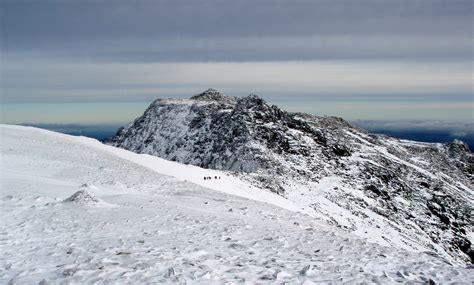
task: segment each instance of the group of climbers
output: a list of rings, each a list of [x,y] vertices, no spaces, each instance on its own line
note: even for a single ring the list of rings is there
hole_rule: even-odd
[[[204,180],[212,180],[212,177],[211,176],[208,176],[204,177]],[[221,179],[221,177],[219,176],[214,176],[214,179],[218,180],[216,179]]]

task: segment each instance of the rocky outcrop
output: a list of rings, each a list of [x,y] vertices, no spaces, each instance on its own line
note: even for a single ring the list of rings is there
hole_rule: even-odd
[[[86,190],[81,190],[76,192],[72,195],[64,200],[63,202],[67,203],[71,203],[83,205],[93,205],[102,202],[91,193]]]

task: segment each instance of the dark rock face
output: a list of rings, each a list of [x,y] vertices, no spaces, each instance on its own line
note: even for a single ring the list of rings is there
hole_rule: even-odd
[[[309,155],[309,148],[292,143],[295,138],[286,132],[292,130],[308,134],[313,142],[324,143],[325,139],[320,132],[316,131],[307,122],[297,119],[294,114],[287,113],[274,106],[270,106],[263,100],[255,95],[242,98],[228,97],[211,88],[203,93],[196,95],[185,101],[171,100],[156,100],[147,110],[144,115],[127,128],[121,128],[111,140],[111,144],[141,153],[148,153],[172,160],[188,164],[193,164],[201,167],[246,172],[253,172],[259,169],[266,169],[274,166],[271,160],[260,148],[261,143],[269,152]],[[348,155],[348,151],[344,146],[334,145],[334,153],[341,155]]]
[[[231,171],[258,186],[279,194],[303,206],[310,207],[333,223],[357,232],[362,228],[369,228],[380,233],[385,243],[413,249],[433,250],[458,262],[468,262],[472,255],[472,243],[467,234],[470,230],[472,205],[474,200],[473,181],[474,157],[465,144],[457,140],[448,144],[433,144],[404,141],[386,136],[369,134],[365,131],[354,127],[342,119],[333,117],[321,117],[298,113],[290,113],[268,104],[256,95],[239,98],[227,96],[215,90],[211,89],[185,100],[155,100],[143,115],[128,126],[121,128],[109,143],[138,153],[146,153],[182,163],[196,165],[201,167]],[[338,217],[337,211],[347,213],[347,217]],[[376,237],[362,235],[369,238],[379,241]]]

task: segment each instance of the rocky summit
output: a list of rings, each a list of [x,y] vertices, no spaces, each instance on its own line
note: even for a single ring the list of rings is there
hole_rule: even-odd
[[[218,91],[210,89],[189,99],[158,99],[151,104],[142,116],[129,125],[119,129],[109,144],[139,153],[144,153],[183,163],[213,169],[225,170],[251,182],[264,191],[272,191],[314,212],[315,217],[379,244],[417,251],[426,251],[444,257],[448,263],[472,263],[474,258],[471,214],[473,210],[474,194],[473,188],[474,157],[465,143],[457,140],[447,144],[414,142],[376,134],[357,128],[340,118],[286,112],[255,95],[239,98],[225,95]]]

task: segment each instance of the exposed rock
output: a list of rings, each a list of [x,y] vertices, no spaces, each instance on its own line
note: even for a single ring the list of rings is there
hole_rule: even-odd
[[[64,200],[64,202],[69,203],[74,203],[84,205],[92,205],[100,202],[101,201],[92,194],[85,190],[81,190],[76,192],[71,196]]]
[[[334,153],[335,154],[339,156],[350,156],[351,154],[350,150],[345,146],[343,145],[337,144],[333,146],[332,145],[332,149]]]

